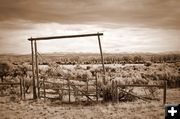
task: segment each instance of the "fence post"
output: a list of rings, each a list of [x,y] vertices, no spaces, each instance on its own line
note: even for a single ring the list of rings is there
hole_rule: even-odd
[[[39,74],[38,63],[38,59],[37,48],[37,44],[35,39],[34,43],[35,51],[35,71],[36,77],[37,81],[36,79],[37,83],[37,87],[38,91],[37,89],[38,93],[37,92],[38,96],[37,94],[38,98],[40,97],[40,93],[39,82]]]
[[[88,86],[88,79],[87,77],[86,83],[87,89],[87,93],[86,91],[87,95],[89,95]],[[87,97],[87,102],[89,102],[89,99]]]
[[[111,93],[112,102],[115,102],[115,96],[114,89],[115,85],[114,87],[114,81],[112,79],[111,90],[110,94]]]
[[[45,78],[43,78],[43,85],[44,97],[44,103],[46,100],[46,92],[45,87],[46,89],[45,84]]]
[[[116,102],[118,102],[119,95],[118,97],[119,94],[118,93],[118,88],[117,81],[115,81],[115,85],[116,95]]]
[[[98,102],[98,83],[97,85],[98,74],[96,72],[96,102]]]
[[[64,80],[63,82],[61,90],[62,96],[62,100],[63,102],[64,92]]]
[[[102,51],[101,40],[100,39],[100,35],[98,35],[98,40],[99,46],[101,57],[101,61],[103,69],[103,84],[105,85],[106,84],[105,73],[104,59]]]
[[[167,87],[167,81],[164,81],[164,87],[163,85],[164,90],[163,95],[163,104],[166,104],[166,99]]]
[[[70,97],[71,96],[70,91],[70,82],[68,78],[68,89],[69,93],[68,91],[69,95],[69,103],[71,102],[71,98]]]
[[[20,92],[21,98],[22,100],[22,94],[23,96],[22,91],[22,79],[20,77]]]
[[[23,77],[23,95],[24,101],[26,99],[25,96],[26,91],[25,90],[25,79]]]
[[[34,69],[35,71],[34,66],[34,53],[33,40],[31,40],[31,49],[32,55],[31,53],[32,57],[32,72],[33,82],[32,80],[33,84],[33,99],[37,99],[36,87],[35,82],[35,78]]]

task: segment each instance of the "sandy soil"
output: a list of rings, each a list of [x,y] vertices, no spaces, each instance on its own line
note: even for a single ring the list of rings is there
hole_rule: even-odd
[[[158,101],[146,102],[140,100],[133,102],[122,102],[113,104],[113,103],[99,104],[87,105],[89,106],[66,104],[61,104],[58,102],[48,102],[44,103],[43,100],[35,101],[37,102],[30,100],[24,101],[20,101],[16,100],[11,97],[0,97],[0,119],[163,119],[164,117],[164,108],[162,104],[162,101]],[[167,93],[168,97],[167,98],[167,103],[180,103],[180,89],[169,89]]]

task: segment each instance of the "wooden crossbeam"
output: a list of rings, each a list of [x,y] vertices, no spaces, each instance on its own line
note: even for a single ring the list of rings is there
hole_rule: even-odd
[[[31,38],[27,39],[30,41],[39,40],[45,40],[56,39],[69,38],[83,37],[97,36],[100,36],[104,34],[102,33],[94,33],[92,34],[88,34],[74,35],[70,35],[62,36],[58,36],[44,37]]]
[[[123,85],[116,85],[119,87],[127,87],[125,86],[132,87],[157,87],[161,88],[165,86],[163,85],[149,85],[135,84],[127,84]]]
[[[56,82],[44,81],[44,83],[54,84],[65,85],[69,85],[64,83],[58,82]],[[81,86],[81,87],[86,85],[84,84],[71,84],[77,86]],[[96,86],[96,84],[88,84],[88,86]],[[40,83],[43,83],[41,80]]]
[[[0,83],[0,85],[20,85],[20,83]]]

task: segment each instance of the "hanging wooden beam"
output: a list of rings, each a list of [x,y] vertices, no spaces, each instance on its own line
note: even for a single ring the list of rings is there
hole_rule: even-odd
[[[37,99],[36,89],[35,80],[34,67],[34,52],[33,41],[31,41],[31,45],[32,59],[32,69],[33,83],[33,99]]]
[[[37,84],[38,94],[38,98],[40,96],[40,92],[39,83],[39,72],[38,65],[38,61],[37,48],[37,44],[35,39],[34,43],[35,49],[35,61],[36,71],[35,69],[36,73]]]
[[[45,40],[56,39],[69,38],[83,37],[97,36],[103,35],[103,33],[95,33],[93,34],[88,34],[74,35],[60,36],[44,37],[32,38],[27,39],[30,41],[37,40]]]

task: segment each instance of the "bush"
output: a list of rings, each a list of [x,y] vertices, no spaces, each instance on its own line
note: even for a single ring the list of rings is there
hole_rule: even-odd
[[[12,64],[11,64],[7,62],[1,62],[0,65],[0,75],[2,83],[4,79],[3,80],[4,76],[5,76],[9,75],[9,71],[12,67]]]
[[[148,61],[147,60],[144,64],[144,66],[151,66],[152,64],[152,62]]]

